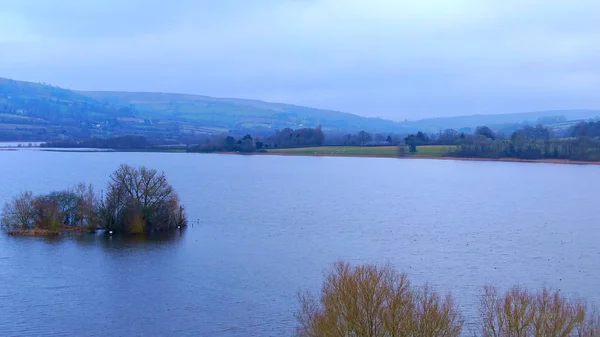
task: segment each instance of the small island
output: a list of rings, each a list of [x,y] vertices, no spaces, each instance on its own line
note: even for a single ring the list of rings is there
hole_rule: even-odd
[[[81,183],[72,188],[41,195],[35,195],[31,192],[25,192],[5,204],[0,219],[1,226],[9,235],[42,236],[54,237],[67,233],[79,233],[90,231],[104,230],[108,234],[138,235],[180,229],[188,225],[185,208],[181,205],[177,194],[168,182],[164,173],[144,167],[136,168],[123,164],[110,177],[105,196],[101,198],[97,196],[92,185]]]

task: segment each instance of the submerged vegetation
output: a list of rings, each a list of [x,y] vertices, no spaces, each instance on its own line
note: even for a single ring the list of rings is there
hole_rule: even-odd
[[[186,212],[173,188],[168,182],[164,174],[145,167],[136,168],[122,164],[110,177],[106,195],[102,199],[97,196],[92,185],[80,184],[73,188],[36,196],[29,192],[23,193],[4,205],[0,223],[9,234],[18,235],[55,236],[71,231],[94,231],[99,229],[126,234],[141,234],[180,228],[187,225]]]
[[[389,265],[379,267],[367,264],[353,267],[343,262],[338,262],[327,276],[318,298],[308,292],[299,294],[300,309],[295,314],[297,321],[296,336],[303,337],[342,336],[381,337],[393,336],[420,337],[457,337],[465,334],[464,327],[465,320],[451,294],[443,296],[427,285],[421,287],[413,286],[406,276]],[[543,290],[535,292],[516,287],[502,294],[492,287],[486,287],[480,299],[479,312],[470,332],[472,336],[491,337],[600,337],[600,315],[592,313],[584,302],[568,299],[558,291]]]

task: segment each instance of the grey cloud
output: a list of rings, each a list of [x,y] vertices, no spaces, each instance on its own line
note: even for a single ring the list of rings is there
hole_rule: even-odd
[[[176,25],[180,19],[192,20],[201,23],[205,21],[216,21],[220,15],[227,15],[239,8],[245,9],[248,2],[239,0],[201,1],[191,0],[175,0],[171,1],[157,0],[91,0],[87,1],[75,0],[4,0],[2,11],[24,18],[28,24],[28,28],[39,34],[46,36],[79,37],[83,38],[98,37],[113,37],[150,34],[167,30]],[[265,2],[270,0],[257,0]]]
[[[600,108],[600,98],[596,94],[600,86],[600,22],[595,17],[600,10],[600,3],[594,0],[580,0],[576,2],[530,0],[481,1],[469,0],[442,1],[348,0],[169,1],[141,1],[9,0],[0,17],[12,18],[14,32],[0,31],[0,47],[11,52],[0,54],[0,76],[49,82],[67,87],[87,89],[142,90],[169,91],[275,100],[398,119],[471,113],[495,113],[547,109]]]

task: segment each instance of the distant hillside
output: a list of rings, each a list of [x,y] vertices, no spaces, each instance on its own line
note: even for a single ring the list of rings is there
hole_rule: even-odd
[[[400,123],[377,118],[368,118],[346,113],[277,103],[271,103],[253,100],[216,98],[194,95],[158,93],[102,92],[84,92],[68,90],[48,85],[0,78],[0,140],[32,139],[36,140],[119,136],[127,134],[144,135],[150,138],[177,139],[199,135],[233,131],[271,134],[276,129],[322,126],[325,131],[343,131],[400,132],[404,129]]]
[[[117,118],[130,115],[130,111],[120,107],[104,105],[91,98],[72,91],[48,85],[28,82],[17,81],[0,78],[0,140],[39,140],[54,139],[63,137],[86,138],[93,134],[97,125],[106,125]]]
[[[600,117],[600,109],[588,110],[581,109],[575,110],[556,110],[516,113],[485,115],[457,116],[453,117],[423,119],[403,124],[405,125],[425,131],[433,131],[451,128],[455,129],[468,128],[473,128],[483,125],[499,127],[517,124],[541,124],[548,125],[565,123],[571,121],[575,121],[593,119]]]
[[[125,135],[142,135],[152,140],[187,140],[217,133],[247,133],[269,135],[277,129],[322,126],[325,132],[346,133],[361,130],[386,133],[436,132],[445,129],[467,129],[482,125],[509,132],[525,123],[533,124],[540,123],[557,127],[567,127],[578,121],[600,116],[600,110],[570,110],[504,114],[496,115],[480,115],[427,119],[399,123],[378,118],[369,118],[347,113],[285,104],[233,98],[217,98],[195,95],[163,93],[94,91],[90,92],[68,90],[49,85],[0,78],[0,140],[40,140],[85,139],[93,137],[109,137]]]
[[[368,118],[347,113],[278,103],[272,103],[254,100],[227,98],[217,98],[195,95],[163,93],[133,92],[109,92],[98,91],[94,92],[78,92],[106,104],[131,107],[138,116],[163,120],[174,119],[178,121],[195,125],[200,125],[218,130],[250,130],[263,129],[270,130],[286,128],[315,127],[320,124],[324,130],[337,130],[358,131],[362,130],[377,131],[400,131],[403,127],[398,123],[378,118]]]

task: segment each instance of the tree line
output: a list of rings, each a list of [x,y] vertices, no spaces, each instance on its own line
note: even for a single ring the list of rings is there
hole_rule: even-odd
[[[219,136],[206,139],[204,143],[192,146],[189,150],[191,152],[203,152],[207,153],[216,152],[232,152],[251,153],[263,149],[264,143],[257,139],[254,139],[249,133],[241,138],[237,139],[232,136]]]
[[[600,161],[600,122],[592,121],[588,122],[582,122],[573,127],[566,138],[556,138],[551,130],[540,125],[534,127],[526,126],[514,132],[509,139],[500,139],[487,127],[479,127],[475,134],[459,145],[455,151],[448,153],[449,156],[483,158],[498,158],[537,159],[553,159],[587,161]]]
[[[389,265],[381,267],[367,264],[352,267],[349,263],[337,262],[326,277],[319,297],[309,293],[299,293],[300,308],[295,314],[297,321],[296,336],[305,337],[340,336],[382,337],[391,336],[422,337],[458,337],[464,335],[488,337],[600,337],[600,315],[582,301],[569,299],[559,291],[552,291],[546,288],[539,291],[531,291],[524,288],[514,287],[503,293],[492,287],[485,287],[479,303],[478,314],[470,326],[470,331],[464,331],[465,318],[451,294],[441,294],[430,286],[414,286],[406,275]]]
[[[136,168],[122,164],[110,177],[106,194],[101,198],[95,193],[92,185],[79,184],[73,188],[36,196],[31,192],[25,192],[5,204],[0,219],[0,224],[10,234],[55,236],[67,231],[97,230],[101,229],[111,232],[129,234],[138,234],[169,230],[187,226],[187,218],[185,209],[180,203],[178,195],[167,181],[165,174],[145,167]]]
[[[253,137],[249,134],[237,139],[230,135],[226,136],[216,136],[211,138],[207,138],[204,143],[196,145],[190,148],[190,152],[234,152],[249,153],[258,151],[263,152],[271,148],[309,147],[323,145],[325,138],[324,134],[320,126],[313,128],[303,128],[294,130],[287,127],[281,131],[277,130],[273,135],[265,137]]]
[[[265,144],[266,148],[287,148],[304,147],[323,146],[325,139],[325,135],[320,125],[315,128],[303,128],[294,130],[290,128],[286,128],[280,131],[276,131],[274,135],[270,136],[265,139]]]
[[[418,151],[417,147],[427,145],[451,145],[449,152],[444,155],[448,156],[472,158],[490,158],[494,159],[505,158],[528,159],[532,160],[547,159],[573,160],[580,161],[600,161],[600,121],[589,121],[578,123],[570,128],[557,132],[542,125],[532,126],[526,125],[515,131],[509,136],[493,130],[486,126],[478,126],[473,133],[460,132],[450,129],[431,134],[420,132],[406,136],[398,146],[398,156],[404,156]]]

